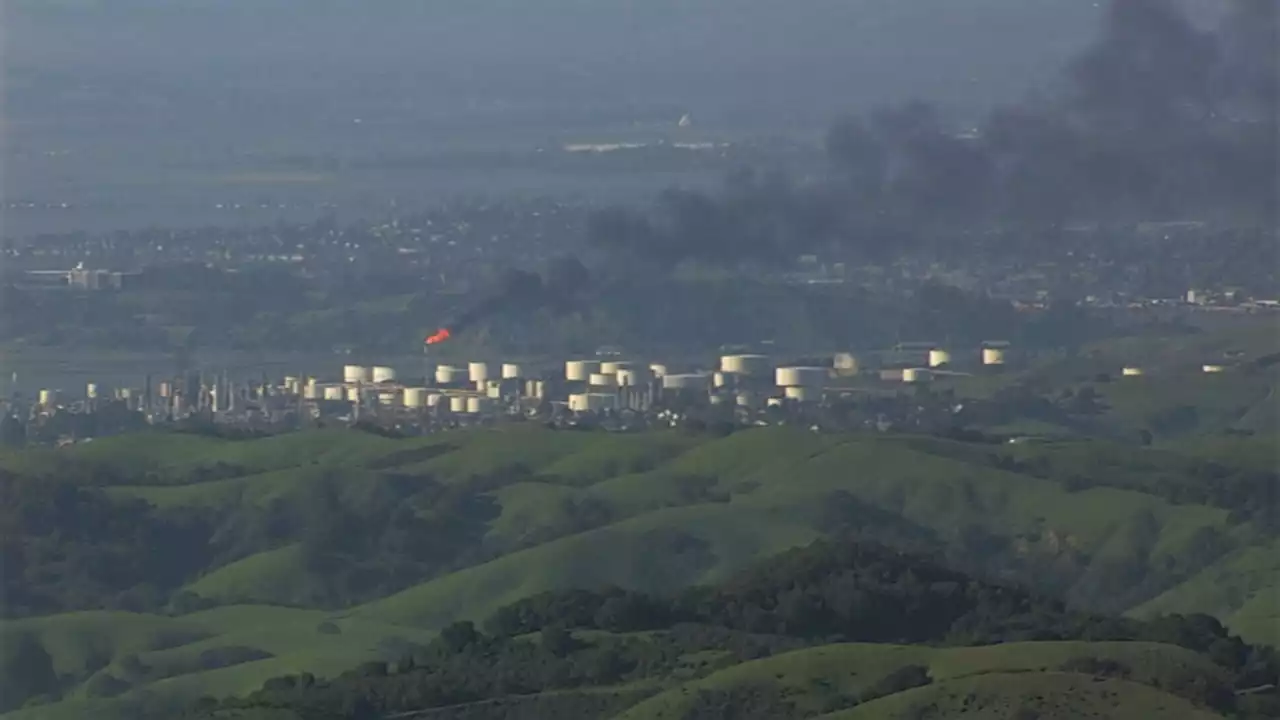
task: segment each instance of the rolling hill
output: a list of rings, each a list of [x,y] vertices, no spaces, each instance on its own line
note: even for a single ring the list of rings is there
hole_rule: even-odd
[[[1147,618],[1166,612],[1211,612],[1251,642],[1275,643],[1275,524],[1245,511],[1275,440],[1253,436],[1147,449],[1092,440],[1019,447],[870,433],[820,434],[789,427],[746,429],[727,435],[671,431],[631,434],[590,433],[519,424],[398,440],[356,431],[321,430],[247,440],[161,433],[105,439],[55,452],[34,450],[0,454],[5,484],[18,507],[60,508],[58,496],[81,499],[69,517],[86,534],[116,508],[130,508],[132,524],[156,534],[96,548],[65,580],[50,580],[53,558],[92,541],[44,534],[23,559],[26,570],[5,595],[24,598],[26,610],[0,624],[4,638],[31,638],[49,654],[53,674],[13,717],[25,720],[123,712],[137,702],[180,705],[201,697],[250,693],[269,677],[307,672],[324,678],[372,660],[390,660],[457,620],[481,621],[504,606],[542,592],[609,585],[664,594],[723,581],[763,559],[822,537],[868,538],[935,557],[978,576],[1017,581],[1097,611]],[[75,584],[90,566],[153,553],[130,544],[146,537],[189,538],[201,553],[166,574],[143,562],[127,587]],[[921,703],[943,707],[961,697],[987,698],[1011,671],[994,671],[980,679],[948,676],[883,711],[902,714]],[[1074,678],[1045,677],[1047,685],[1095,699],[1118,689],[1077,686]],[[1134,691],[1134,707],[1178,709],[1175,699]],[[36,532],[29,514],[5,516],[5,532]]]

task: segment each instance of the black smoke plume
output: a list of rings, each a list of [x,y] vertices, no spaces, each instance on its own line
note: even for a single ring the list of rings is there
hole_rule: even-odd
[[[436,344],[452,338],[477,323],[501,313],[518,308],[524,313],[546,308],[557,314],[570,311],[579,305],[581,294],[589,287],[591,276],[586,267],[577,258],[563,257],[552,261],[542,274],[518,269],[510,269],[504,272],[494,288],[481,299],[461,312],[426,339],[426,344]]]
[[[829,172],[818,182],[802,187],[781,176],[747,172],[732,177],[718,194],[679,190],[662,192],[646,213],[615,207],[594,215],[587,236],[597,246],[668,267],[686,260],[766,264],[828,249],[873,260],[909,252],[924,237],[1061,228],[1070,223],[1121,223],[1173,219],[1212,220],[1274,228],[1277,198],[1277,6],[1276,0],[1229,0],[1218,28],[1198,29],[1171,0],[1111,0],[1099,35],[1066,69],[1055,93],[994,110],[973,133],[956,133],[933,107],[921,101],[837,121],[825,139]]]

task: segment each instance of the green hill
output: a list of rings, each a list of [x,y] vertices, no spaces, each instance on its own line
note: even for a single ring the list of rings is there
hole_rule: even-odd
[[[0,524],[7,547],[4,601],[0,638],[34,638],[50,656],[53,677],[34,684],[63,701],[22,711],[20,718],[61,718],[131,707],[133,701],[184,703],[200,696],[247,693],[268,677],[304,671],[327,677],[372,659],[388,659],[458,619],[482,620],[507,604],[545,591],[612,586],[663,593],[725,580],[764,558],[825,536],[868,538],[939,557],[967,572],[1011,579],[1098,611],[1147,617],[1166,612],[1209,612],[1252,641],[1274,643],[1275,527],[1264,503],[1273,438],[1204,439],[1162,449],[1089,441],[1013,446],[869,433],[820,434],[788,427],[749,428],[725,436],[693,432],[605,434],[518,424],[400,440],[354,431],[323,430],[244,440],[157,433],[104,439],[62,450],[9,452],[0,457],[0,479],[7,501]]]
[[[738,665],[674,687],[639,704],[619,716],[618,720],[685,717],[710,697],[759,692],[786,699],[795,712],[809,716],[820,715],[830,706],[861,704],[858,709],[829,717],[892,717],[909,707],[936,706],[935,712],[946,718],[950,713],[991,712],[1003,704],[1014,710],[1029,697],[1078,699],[1075,684],[1093,679],[1060,672],[1063,668],[1084,667],[1086,661],[1099,664],[1111,663],[1128,668],[1130,681],[1139,688],[1112,689],[1112,696],[1125,698],[1125,703],[1114,703],[1102,717],[1141,717],[1123,712],[1173,707],[1201,713],[1174,717],[1218,717],[1195,709],[1185,700],[1141,686],[1158,686],[1177,682],[1178,677],[1196,673],[1220,678],[1221,670],[1195,653],[1166,645],[1142,643],[1067,643],[1012,643],[987,647],[938,649],[913,646],[838,644],[796,651]],[[922,667],[929,680],[928,686],[886,694],[904,667]],[[961,691],[988,696],[954,704],[948,702]],[[1075,710],[1093,710],[1101,708],[1074,706]]]

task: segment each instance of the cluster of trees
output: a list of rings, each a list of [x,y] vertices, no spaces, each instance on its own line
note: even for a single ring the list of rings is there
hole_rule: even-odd
[[[600,246],[623,250],[668,266],[687,259],[722,263],[724,258],[765,263],[791,259],[800,253],[840,247],[869,258],[886,258],[919,246],[916,242],[944,229],[1047,228],[1077,222],[1230,217],[1251,219],[1260,227],[1273,227],[1276,211],[1276,100],[1280,83],[1275,68],[1275,5],[1267,0],[1233,0],[1220,27],[1203,31],[1166,0],[1113,0],[1101,36],[1068,66],[1061,92],[996,110],[971,135],[952,130],[933,106],[917,102],[838,122],[828,134],[827,149],[832,171],[824,181],[801,187],[776,174],[743,173],[730,179],[719,196],[674,189],[660,194],[650,215],[612,207],[591,219],[591,236]]]
[[[0,469],[0,551],[5,572],[0,573],[0,615],[17,616],[102,608],[181,613],[209,606],[209,602],[180,588],[205,573],[260,552],[297,545],[309,579],[292,588],[286,602],[314,607],[339,608],[379,598],[436,576],[489,560],[507,551],[606,524],[612,517],[608,508],[594,501],[565,501],[561,521],[513,544],[487,542],[484,535],[499,509],[489,492],[515,482],[537,480],[527,467],[515,464],[448,484],[423,476],[399,476],[386,467],[370,468],[357,484],[344,480],[339,470],[313,470],[308,492],[274,499],[262,505],[251,502],[165,508],[106,492],[111,486],[201,483],[246,475],[247,469],[224,461],[200,465],[176,477],[141,469],[124,472],[107,465],[67,461],[50,474],[20,475]],[[431,448],[413,454],[419,461],[445,449]],[[383,463],[412,462],[404,454]]]
[[[1203,653],[1230,673],[1234,683],[1192,673],[1165,688],[1202,705],[1248,717],[1265,717],[1279,706],[1273,690],[1239,696],[1233,691],[1274,685],[1280,665],[1273,649],[1248,646],[1208,616],[1171,616],[1148,622],[1067,612],[1061,605],[1015,588],[979,582],[921,557],[901,554],[873,544],[824,541],[786,553],[722,584],[690,590],[670,598],[615,589],[545,593],[501,609],[479,629],[469,621],[449,625],[429,647],[416,648],[396,663],[374,662],[327,682],[307,675],[273,679],[248,699],[204,702],[196,716],[230,708],[293,708],[302,716],[359,718],[532,695],[548,691],[597,687],[615,689],[617,705],[638,699],[622,688],[634,681],[667,676],[686,654],[715,648],[727,653],[718,667],[791,649],[840,641],[868,641],[968,645],[1024,640],[1140,640],[1169,643]],[[790,716],[791,705],[775,693],[734,692],[700,698],[701,705],[738,709],[733,717]],[[908,665],[889,676],[865,697],[844,699],[851,704],[930,682],[926,668]],[[1071,669],[1097,675],[1124,675],[1127,669],[1097,660]],[[570,630],[604,630],[611,634],[575,634]]]
[[[1113,487],[1154,495],[1174,504],[1200,504],[1232,511],[1234,520],[1254,522],[1264,529],[1280,528],[1280,507],[1277,502],[1277,490],[1280,486],[1280,474],[1255,467],[1216,460],[1191,458],[1177,465],[1157,470],[1145,465],[1141,457],[1126,455],[1118,457],[1106,447],[1090,445],[1059,453],[1050,449],[1017,453],[995,452],[989,454],[989,461],[998,468],[1054,480],[1075,491],[1096,487]],[[1269,439],[1260,438],[1249,442],[1276,444]]]
[[[0,614],[14,616],[83,609],[110,608],[140,611],[164,606],[170,592],[190,579],[212,559],[212,551],[208,542],[213,529],[205,517],[180,510],[160,513],[145,502],[110,498],[100,489],[81,486],[61,479],[20,477],[0,469],[0,580]]]

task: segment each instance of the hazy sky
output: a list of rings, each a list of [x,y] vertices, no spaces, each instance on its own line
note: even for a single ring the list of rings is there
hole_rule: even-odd
[[[715,118],[795,107],[812,117],[883,98],[919,95],[950,103],[984,103],[1042,80],[1088,37],[1097,12],[1092,3],[1072,0],[702,0],[380,0],[10,0],[8,67],[19,85],[28,78],[50,90],[61,81],[216,92],[231,88],[279,92],[322,91],[339,100],[376,87],[468,102],[598,102],[673,103]]]

